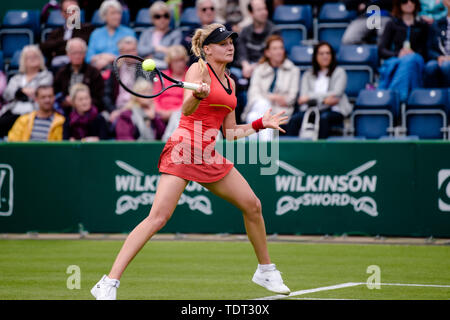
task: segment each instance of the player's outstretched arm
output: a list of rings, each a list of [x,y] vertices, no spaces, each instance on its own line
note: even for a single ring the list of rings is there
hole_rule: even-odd
[[[231,141],[239,139],[250,135],[257,132],[253,123],[238,125],[236,123],[236,118],[235,111],[228,114],[225,118],[223,124],[223,134],[226,139]],[[284,116],[284,110],[274,115],[271,114],[271,107],[265,113],[262,118],[260,123],[261,127],[260,129],[266,128],[270,128],[279,130],[284,133],[286,132],[279,125],[286,123],[288,118],[287,116]],[[231,83],[234,89],[235,84],[232,79]]]
[[[252,123],[240,125],[236,125],[236,121],[235,110],[226,116],[223,123],[223,134],[226,139],[231,141],[239,139],[250,135],[257,132],[254,128]],[[262,118],[262,125],[264,129],[269,128],[276,129],[284,133],[286,131],[279,126],[287,122],[288,117],[282,115],[286,112],[282,111],[276,114],[271,114],[271,107],[266,112]]]

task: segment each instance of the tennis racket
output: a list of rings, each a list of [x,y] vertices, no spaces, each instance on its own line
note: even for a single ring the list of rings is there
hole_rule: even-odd
[[[177,87],[193,90],[195,90],[201,86],[198,84],[180,81],[172,78],[168,76],[155,67],[152,71],[147,71],[143,69],[142,64],[144,59],[140,57],[132,55],[121,55],[114,60],[113,67],[113,71],[120,85],[128,92],[136,96],[143,98],[154,98],[160,95],[167,90]],[[159,90],[156,92],[152,89],[156,87]]]

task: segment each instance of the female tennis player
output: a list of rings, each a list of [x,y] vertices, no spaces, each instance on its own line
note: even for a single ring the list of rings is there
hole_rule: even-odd
[[[263,117],[249,124],[237,125],[234,110],[236,106],[235,83],[225,72],[226,65],[233,60],[234,51],[233,40],[238,34],[227,30],[222,24],[212,24],[196,31],[192,40],[192,51],[200,59],[187,70],[186,81],[201,84],[195,91],[185,90],[182,108],[182,116],[178,127],[167,142],[161,154],[158,166],[161,175],[153,203],[149,215],[129,234],[108,275],[104,275],[98,283],[90,291],[96,299],[112,300],[116,299],[116,293],[122,274],[130,262],[150,238],[165,225],[170,218],[185,188],[189,181],[196,181],[213,193],[233,204],[242,211],[247,234],[256,254],[259,263],[252,281],[274,292],[284,294],[290,293],[275,265],[271,263],[267,247],[265,227],[260,200],[256,196],[247,182],[231,163],[213,150],[216,135],[222,124],[224,137],[228,140],[242,138],[265,128],[277,129],[284,132],[280,127],[288,118],[281,112],[272,116],[269,109]]]

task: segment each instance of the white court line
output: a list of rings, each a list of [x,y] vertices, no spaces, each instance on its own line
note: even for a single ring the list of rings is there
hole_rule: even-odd
[[[450,285],[442,285],[424,284],[410,284],[392,283],[380,283],[381,286],[385,285],[390,286],[407,286],[424,287],[429,287],[446,288],[450,288]]]
[[[343,300],[347,301],[350,300],[361,300],[359,299],[351,299],[335,298],[315,298],[301,297],[295,298],[297,297],[293,297],[289,299],[292,300],[290,299],[297,300],[340,300],[338,301]]]
[[[316,292],[332,290],[356,286],[361,285],[366,285],[366,282],[347,282],[349,283],[344,283],[331,286],[322,287],[311,289],[303,290],[292,292],[288,295],[277,295],[260,298],[252,299],[255,300],[275,300],[292,297]],[[450,285],[445,285],[423,284],[412,284],[390,283],[380,283],[381,286],[401,286],[424,287],[446,288],[450,288]]]
[[[288,297],[302,295],[315,292],[332,290],[355,286],[362,284],[363,283],[359,283],[349,282],[350,283],[337,284],[337,285],[322,287],[311,289],[296,291],[297,292],[292,292],[288,295],[277,295],[260,298],[254,299],[255,300],[275,300]]]

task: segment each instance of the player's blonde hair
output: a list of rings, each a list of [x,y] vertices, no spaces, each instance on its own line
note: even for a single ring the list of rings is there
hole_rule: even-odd
[[[205,39],[216,29],[220,27],[225,28],[225,26],[221,24],[217,23],[213,23],[202,28],[196,30],[194,35],[192,39],[192,46],[191,50],[194,55],[199,58],[198,62],[202,73],[206,68],[206,57],[202,45]]]

